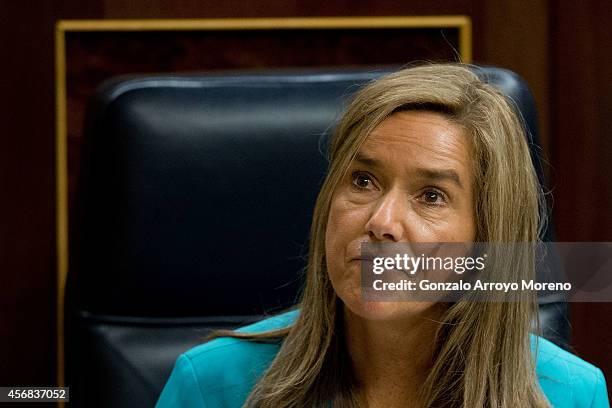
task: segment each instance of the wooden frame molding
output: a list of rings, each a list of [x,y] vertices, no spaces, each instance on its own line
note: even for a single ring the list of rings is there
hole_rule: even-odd
[[[66,32],[167,31],[250,30],[281,30],[296,29],[313,30],[407,28],[457,28],[459,32],[459,55],[464,62],[472,62],[472,32],[471,19],[466,16],[394,16],[392,17],[326,17],[280,18],[220,19],[174,19],[152,20],[58,20],[55,29],[55,92],[56,114],[56,227],[57,253],[57,378],[58,386],[65,386],[64,347],[64,299],[66,279],[68,270],[68,220],[67,107],[66,72]],[[60,408],[65,404],[59,403]]]

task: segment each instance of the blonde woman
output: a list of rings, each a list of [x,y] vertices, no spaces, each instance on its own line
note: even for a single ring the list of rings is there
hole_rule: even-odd
[[[602,371],[528,331],[537,309],[535,297],[527,302],[370,302],[362,299],[360,287],[361,242],[536,242],[543,219],[540,213],[541,190],[531,161],[522,123],[505,97],[460,64],[430,65],[408,68],[375,81],[360,91],[346,112],[331,142],[329,170],[317,200],[312,224],[306,287],[297,309],[232,332],[218,333],[217,338],[181,355],[158,401],[158,407],[254,407],[266,408],[313,407],[557,407],[609,408]],[[534,275],[534,254],[523,251],[505,262],[504,277],[528,279]]]

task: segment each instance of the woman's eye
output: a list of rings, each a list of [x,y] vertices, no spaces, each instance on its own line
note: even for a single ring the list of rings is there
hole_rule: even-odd
[[[422,194],[421,199],[425,204],[430,205],[434,205],[438,206],[446,204],[447,200],[445,194],[437,190],[427,190]]]
[[[366,173],[358,172],[356,172],[352,174],[352,182],[353,186],[357,188],[357,189],[364,190],[374,186],[373,185],[372,177]]]

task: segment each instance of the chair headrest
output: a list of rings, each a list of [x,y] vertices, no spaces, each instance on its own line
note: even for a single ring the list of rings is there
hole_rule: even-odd
[[[233,75],[153,76],[114,80],[102,86],[89,106],[76,218],[75,239],[71,240],[70,282],[79,308],[94,314],[140,316],[200,316],[261,314],[293,303],[302,281],[299,271],[305,266],[309,231],[315,199],[327,167],[325,153],[327,137],[355,89],[389,71],[358,71],[352,70]],[[475,68],[478,73],[502,89],[518,106],[531,132],[533,148],[537,150],[536,109],[529,89],[519,77],[509,71],[493,68]]]

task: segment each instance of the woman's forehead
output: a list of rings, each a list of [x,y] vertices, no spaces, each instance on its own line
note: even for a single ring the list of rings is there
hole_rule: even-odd
[[[442,114],[425,111],[407,111],[393,114],[378,125],[368,136],[360,148],[357,156],[386,161],[396,159],[403,161],[427,163],[445,163],[468,167],[471,162],[471,155],[470,142],[464,133],[463,128],[450,120]]]

